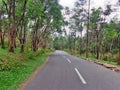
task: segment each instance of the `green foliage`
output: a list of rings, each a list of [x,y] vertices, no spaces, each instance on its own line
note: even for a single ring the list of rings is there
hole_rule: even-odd
[[[8,53],[6,49],[4,50],[5,49],[0,49],[0,70],[1,68],[0,75],[0,90],[17,90],[21,83],[23,83],[23,81],[27,80],[31,74],[32,73],[36,70],[36,68],[44,63],[46,58],[47,58],[51,51],[49,50],[45,50],[45,51],[41,49],[40,48],[38,52],[36,52],[36,56],[34,53],[30,54],[34,57],[30,58],[29,57],[29,52],[26,52],[25,50],[24,54],[19,53],[15,54],[11,53]]]
[[[56,37],[53,42],[55,50],[56,49],[62,49],[67,48],[67,42],[65,37],[61,36],[60,37]]]
[[[71,11],[72,13],[70,16],[68,23],[69,29],[69,34],[64,37],[67,39],[63,41],[65,41],[65,45],[63,42],[63,46],[61,44],[60,46],[61,39],[57,38],[55,38],[54,43],[55,49],[57,46],[57,48],[61,46],[64,47],[75,53],[76,51],[81,54],[85,54],[85,52],[87,57],[88,55],[88,58],[93,58],[93,59],[97,58],[98,59],[102,59],[102,61],[113,62],[113,63],[117,63],[117,58],[118,52],[120,55],[120,22],[117,16],[112,19],[110,17],[111,21],[109,23],[107,17],[111,14],[112,10],[111,5],[107,5],[105,10],[101,8],[102,7],[95,9],[97,8],[92,9],[92,11],[89,7],[88,9],[84,8],[84,3],[82,4],[81,5],[82,1],[80,1],[80,0],[75,3],[76,4],[73,10]],[[90,10],[90,16],[88,19],[88,12]],[[65,8],[67,12],[67,9],[69,12],[69,8]],[[89,55],[86,54],[89,53]],[[90,19],[89,21],[87,20]],[[88,51],[87,49],[88,47]],[[86,34],[83,34],[84,33]]]
[[[0,58],[1,56],[0,61],[0,71],[10,71],[20,67],[23,67],[25,65],[21,62],[25,61],[23,60],[27,58],[23,57],[25,56],[21,54],[17,55],[19,54],[8,53],[4,52],[6,50],[2,50],[3,52],[4,53],[0,53]]]
[[[27,59],[34,59],[34,57],[37,57],[42,55],[47,52],[49,52],[49,50],[44,50],[46,49],[39,48],[39,50],[35,52],[31,51],[27,52],[24,52],[25,55],[21,54],[15,53],[17,54],[11,53],[7,53],[7,55],[5,51],[3,54],[0,54],[1,58],[0,59],[0,71],[9,71],[13,70],[17,68],[24,67],[25,66],[24,63]],[[16,49],[16,53],[17,51],[19,52],[19,49],[17,50]],[[6,50],[1,50],[4,51]]]
[[[14,60],[13,59],[11,60],[1,60],[0,63],[0,71],[8,71],[13,70],[20,67],[24,67],[23,66],[22,62],[18,59]]]
[[[47,50],[40,48],[39,49],[39,50],[35,52],[31,51],[27,52],[25,52],[27,56],[29,59],[33,59],[33,58],[41,55],[45,53]]]
[[[27,10],[27,16],[32,19],[34,20],[36,18],[45,14],[43,12],[44,8],[43,3],[39,0],[30,0],[28,1]]]
[[[92,23],[95,23],[99,21],[101,12],[101,8],[97,8],[99,9],[93,9],[92,14],[90,20]]]

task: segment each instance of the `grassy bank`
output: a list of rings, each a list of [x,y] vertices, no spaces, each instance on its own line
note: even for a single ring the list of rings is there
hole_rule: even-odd
[[[32,51],[27,52],[27,51],[23,54],[17,52],[17,49],[15,54],[11,53],[7,53],[9,52],[6,50],[0,49],[0,90],[16,90],[22,82],[29,78],[29,76],[30,76],[32,72],[34,72],[37,67],[43,64],[50,53],[52,51],[46,50],[40,50],[35,53],[31,52]]]
[[[86,58],[86,55],[85,54],[81,54],[80,56],[79,52],[74,52],[70,53],[72,52],[68,50],[64,50],[67,52],[70,54],[71,54],[84,59],[87,59],[95,61],[98,61],[102,63],[112,64],[110,65],[120,66],[120,65],[118,65],[117,60],[117,56],[119,55],[115,54],[117,55],[111,55],[110,53],[108,54],[104,54],[106,55],[102,58],[104,59],[96,59],[96,57],[89,54],[89,56],[90,57]]]
[[[86,58],[85,54],[81,54],[83,55],[76,55],[84,59],[87,59],[100,62],[109,64],[117,66],[119,66],[117,62],[117,58],[116,59],[110,56],[109,58],[111,59],[96,59],[96,57],[92,56],[88,56],[90,57]],[[114,56],[117,57],[116,55]]]

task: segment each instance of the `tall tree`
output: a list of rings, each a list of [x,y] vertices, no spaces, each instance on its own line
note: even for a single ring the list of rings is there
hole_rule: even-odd
[[[16,43],[16,40],[17,28],[20,23],[24,18],[25,12],[26,10],[27,0],[17,0],[19,1],[14,0],[6,1],[7,0],[2,0],[2,1],[4,5],[6,10],[6,14],[8,17],[7,16],[8,22],[8,32],[9,46],[9,52],[14,52],[14,48]],[[20,5],[24,6],[23,7],[21,11],[21,13],[18,19],[18,17],[16,17],[16,13],[18,9],[16,8],[20,6]]]

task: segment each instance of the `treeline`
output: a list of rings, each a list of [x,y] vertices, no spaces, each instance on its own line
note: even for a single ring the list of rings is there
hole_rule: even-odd
[[[59,5],[57,0],[0,0],[0,44],[3,49],[6,48],[10,49],[9,50],[9,52],[14,52],[14,49],[18,47],[19,49],[20,47],[20,52],[24,52],[24,50],[25,48],[30,49],[33,51],[37,51],[39,47],[46,48],[51,48],[52,34],[55,32],[59,32],[61,31],[62,19],[61,11],[59,11],[63,8]]]
[[[118,62],[120,65],[120,21],[119,16],[115,15],[116,16],[112,18],[111,16],[113,13],[116,14],[114,10],[113,9],[114,7],[110,5],[106,5],[106,8],[104,9],[100,8],[102,7],[96,8],[94,8],[90,9],[90,1],[88,2],[86,2],[86,0],[80,0],[75,3],[75,7],[71,12],[68,7],[66,9],[65,7],[65,12],[70,13],[71,13],[70,15],[69,22],[66,18],[66,22],[68,23],[64,23],[69,27],[69,32],[66,32],[64,36],[61,36],[61,35],[55,39],[55,43],[54,47],[56,48],[63,49],[69,49],[71,52],[76,53],[74,52],[79,52],[80,55],[84,55],[88,58],[89,57],[93,57],[97,59],[99,59],[111,61]],[[119,7],[119,3],[120,2],[116,3],[116,7]],[[86,4],[87,6],[89,8],[86,8]],[[69,34],[66,34],[67,33]]]

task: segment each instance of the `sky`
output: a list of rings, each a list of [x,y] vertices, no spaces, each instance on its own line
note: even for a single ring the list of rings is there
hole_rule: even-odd
[[[66,7],[64,6],[68,6],[69,8],[73,8],[74,6],[74,2],[77,0],[60,0],[61,1],[59,2],[62,6]]]
[[[107,19],[109,22],[111,17],[112,18],[116,16],[117,15],[120,20],[120,5],[119,7],[115,5],[118,0],[91,0],[91,10],[93,8],[97,8],[102,7],[103,9],[104,10],[107,4],[108,6],[108,4],[112,5],[112,9],[114,6],[114,9],[117,9],[113,11],[115,12],[112,12],[112,13]],[[70,8],[71,10],[74,6],[74,3],[78,0],[59,0],[59,5],[60,3],[63,7],[67,7],[66,6]],[[67,32],[70,30],[68,29],[70,28],[66,27]],[[65,16],[68,17],[69,19],[69,16]],[[64,15],[64,10],[63,13]],[[83,33],[85,33],[84,31]]]
[[[118,6],[116,6],[116,4],[118,0],[90,0],[91,3],[90,8],[92,9],[93,8],[97,8],[102,7],[103,9],[104,10],[107,4],[108,6],[108,4],[112,5],[112,10],[114,7],[114,12],[111,12],[113,13],[109,16],[112,18],[116,16],[120,19],[120,4],[118,8]],[[78,0],[59,0],[59,5],[60,3],[63,7],[67,7],[66,6],[70,8],[71,10],[74,6],[74,3]],[[64,14],[64,11],[63,12]]]
[[[116,0],[91,0],[91,7],[101,7],[99,6],[104,7],[105,7],[105,4],[106,6],[109,2],[109,4],[113,4],[113,5],[118,1]],[[68,6],[69,8],[73,8],[74,6],[74,2],[78,1],[76,0],[59,0],[60,2],[59,3],[63,6]]]

